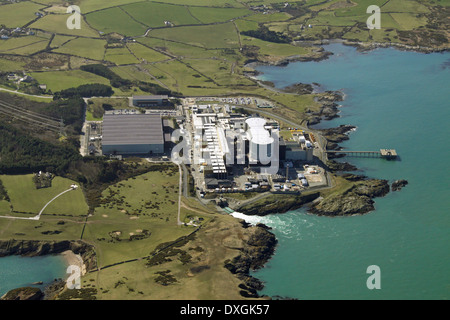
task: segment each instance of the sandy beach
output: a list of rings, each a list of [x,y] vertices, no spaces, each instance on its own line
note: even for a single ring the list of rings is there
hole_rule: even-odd
[[[80,267],[81,273],[83,276],[86,272],[86,268],[82,258],[80,255],[76,254],[72,251],[70,250],[68,250],[61,253],[66,262],[67,266],[74,265]]]

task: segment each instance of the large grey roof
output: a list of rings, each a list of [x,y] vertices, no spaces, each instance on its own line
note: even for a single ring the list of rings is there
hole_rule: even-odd
[[[119,145],[152,144],[164,144],[162,120],[160,115],[148,114],[131,114],[129,115],[105,114],[103,118],[103,134],[102,145]]]

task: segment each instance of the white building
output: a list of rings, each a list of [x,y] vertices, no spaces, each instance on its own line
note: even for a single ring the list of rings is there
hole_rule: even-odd
[[[255,164],[259,162],[267,162],[271,158],[272,154],[272,145],[274,140],[271,136],[269,131],[265,128],[266,120],[262,118],[257,117],[253,117],[246,120],[247,127],[247,131],[249,143],[249,162]]]

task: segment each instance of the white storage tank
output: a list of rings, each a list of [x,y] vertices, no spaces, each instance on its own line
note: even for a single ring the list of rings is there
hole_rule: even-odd
[[[247,132],[249,136],[249,160],[255,162],[264,161],[264,158],[268,159],[271,158],[272,152],[272,144],[274,140],[271,136],[269,132],[264,128],[266,121],[265,119],[257,117],[246,119],[246,122],[248,128]]]

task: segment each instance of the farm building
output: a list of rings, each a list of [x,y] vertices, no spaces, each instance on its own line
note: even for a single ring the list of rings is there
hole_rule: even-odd
[[[133,96],[132,98],[132,102],[133,106],[138,107],[150,107],[167,105],[168,103],[168,96],[166,95],[147,95],[145,96]]]
[[[105,114],[103,120],[103,127],[102,148],[103,154],[107,155],[116,154],[160,154],[164,153],[164,137],[162,120],[160,115],[148,114]]]

